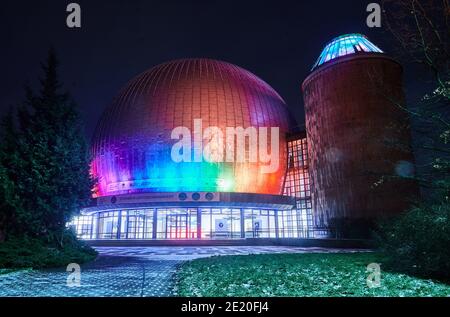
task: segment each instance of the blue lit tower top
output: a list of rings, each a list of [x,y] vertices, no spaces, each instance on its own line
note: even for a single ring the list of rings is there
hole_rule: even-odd
[[[327,44],[312,69],[313,70],[325,63],[343,56],[364,52],[369,53],[383,53],[383,51],[379,48],[369,41],[367,37],[361,34],[353,33],[355,34],[348,34],[337,37]]]

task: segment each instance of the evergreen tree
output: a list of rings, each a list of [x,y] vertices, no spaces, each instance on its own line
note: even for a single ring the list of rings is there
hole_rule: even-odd
[[[10,109],[6,116],[2,119],[1,126],[0,161],[0,242],[5,240],[7,234],[12,233],[19,229],[16,222],[16,214],[20,212],[21,204],[16,192],[15,182],[17,181],[16,174],[13,172],[20,168],[21,157],[18,154],[18,144],[17,131],[14,124],[14,113],[12,109]]]
[[[14,189],[13,184],[10,180],[8,176],[8,172],[1,162],[0,164],[0,200],[1,198],[0,207],[0,242],[4,241],[8,232],[10,231],[10,227],[13,222],[14,207],[11,203],[11,198],[13,194]]]
[[[22,159],[16,160],[10,175],[14,178],[16,195],[20,198],[22,207],[16,210],[16,221],[19,228],[32,237],[45,238],[50,242],[58,242],[61,246],[64,237],[65,225],[80,208],[88,203],[91,197],[91,190],[94,184],[89,171],[90,159],[88,153],[88,147],[80,125],[79,117],[74,104],[67,93],[60,92],[61,88],[57,75],[58,62],[52,49],[48,56],[47,63],[43,66],[44,76],[41,80],[41,89],[37,95],[28,87],[27,92],[26,104],[19,110],[19,130],[16,143],[18,156]]]

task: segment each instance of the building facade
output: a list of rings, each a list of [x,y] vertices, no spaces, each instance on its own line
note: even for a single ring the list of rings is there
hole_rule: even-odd
[[[100,120],[93,139],[93,156],[92,171],[98,182],[93,205],[82,210],[82,215],[74,219],[71,224],[82,239],[233,239],[256,238],[293,238],[306,237],[308,224],[306,209],[311,214],[308,183],[305,179],[305,133],[297,140],[291,135],[292,121],[284,101],[269,85],[253,74],[232,64],[208,59],[185,59],[158,65],[133,79],[124,87]],[[221,131],[243,128],[244,134],[241,144],[237,135],[231,147],[235,159],[215,162],[195,160],[198,139],[205,141],[205,135],[197,135],[212,127]],[[275,156],[277,168],[267,173],[262,173],[262,168],[270,162],[250,159],[254,152],[261,154],[261,130],[277,126],[279,146]],[[188,143],[193,145],[190,163],[173,161],[174,133],[175,129],[188,132]],[[223,141],[214,138],[208,145],[218,152]],[[251,148],[254,134],[258,139],[258,148]],[[243,150],[244,160],[238,160],[238,150]],[[300,181],[303,185],[299,191],[295,187]],[[265,138],[272,139],[272,129]],[[225,150],[231,150],[227,142]],[[298,210],[297,205],[305,209]]]
[[[92,173],[98,180],[93,203],[69,224],[82,239],[100,240],[259,239],[303,238],[328,237],[330,215],[375,216],[378,210],[387,206],[392,209],[404,207],[402,199],[384,197],[389,203],[385,205],[374,196],[368,201],[372,209],[359,203],[368,199],[367,189],[375,178],[361,177],[362,167],[371,166],[380,170],[380,162],[387,156],[402,165],[412,161],[410,154],[396,152],[382,146],[370,144],[368,138],[379,139],[379,135],[394,136],[383,132],[383,122],[397,122],[399,114],[374,92],[366,70],[375,70],[375,78],[384,83],[383,87],[401,99],[401,68],[362,35],[354,34],[337,38],[327,45],[303,86],[306,114],[306,131],[296,129],[285,103],[275,90],[257,76],[235,65],[210,59],[184,59],[159,65],[135,77],[121,91],[99,121],[93,140]],[[201,159],[204,148],[209,150],[210,160]],[[190,146],[173,149],[177,140]],[[235,133],[230,144],[225,133],[230,130]],[[405,136],[410,132],[405,130],[398,135]],[[277,167],[267,172],[268,165]],[[180,163],[173,156],[184,158]],[[243,133],[239,139],[238,130]],[[261,150],[268,143],[268,148]]]
[[[314,67],[312,72],[305,80],[302,87],[305,107],[306,128],[310,154],[309,169],[313,190],[311,194],[316,227],[324,228],[332,226],[339,222],[349,222],[395,215],[407,208],[412,197],[418,197],[418,188],[413,180],[414,172],[414,161],[411,144],[408,113],[404,111],[405,105],[402,81],[402,66],[385,54],[361,34],[351,34],[339,37],[333,40],[326,46]]]

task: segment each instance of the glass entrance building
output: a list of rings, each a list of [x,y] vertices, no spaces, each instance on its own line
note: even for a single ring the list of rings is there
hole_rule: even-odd
[[[79,237],[86,240],[117,239],[227,239],[260,238],[301,238],[306,230],[307,220],[306,216],[292,209],[288,210],[237,208],[152,208],[148,209],[124,210],[101,212],[91,215],[78,216],[71,224],[76,227]]]
[[[206,59],[186,59],[166,63],[155,67],[131,80],[121,91],[99,121],[93,140],[93,151],[92,173],[98,180],[93,204],[81,211],[81,216],[74,218],[70,224],[82,239],[103,240],[127,239],[134,240],[289,238],[305,237],[311,217],[306,158],[306,134],[292,135],[292,119],[283,100],[267,83],[248,71],[229,63]],[[226,131],[231,128],[244,130],[244,142],[239,144],[237,135],[231,149],[236,152],[243,147],[246,160],[226,160],[215,162],[174,162],[172,158],[174,144],[173,131],[179,126],[194,132],[190,143],[194,143],[196,136],[195,120],[201,120],[202,130],[213,127]],[[251,157],[250,139],[254,130],[278,127],[279,149],[276,159],[278,167],[269,173],[260,172],[264,163],[247,159]],[[219,142],[215,140],[209,144],[217,147]]]
[[[334,39],[326,46],[303,85],[306,114],[306,130],[296,128],[284,101],[276,91],[256,75],[235,65],[211,59],[184,59],[164,63],[142,73],[127,83],[101,117],[94,134],[92,145],[92,174],[98,180],[92,205],[85,208],[70,224],[81,238],[95,240],[201,240],[309,238],[327,236],[330,225],[344,219],[375,217],[382,211],[401,212],[410,186],[402,181],[392,185],[384,184],[373,191],[370,187],[377,181],[364,170],[368,166],[387,175],[394,173],[399,162],[413,162],[412,153],[396,152],[376,141],[386,138],[408,142],[409,131],[398,129],[402,134],[390,133],[384,126],[398,123],[398,111],[376,91],[372,77],[380,78],[386,91],[393,91],[401,101],[401,68],[363,35],[349,34]],[[393,197],[392,192],[405,193]]]

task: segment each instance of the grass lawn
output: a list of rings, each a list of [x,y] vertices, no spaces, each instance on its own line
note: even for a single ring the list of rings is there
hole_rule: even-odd
[[[177,291],[179,296],[206,296],[217,297],[238,296],[264,297],[279,296],[312,296],[325,297],[348,296],[450,296],[450,286],[436,281],[420,279],[397,273],[383,272],[382,257],[374,253],[334,254],[308,254],[276,254],[229,256],[220,256],[190,261],[183,265],[177,275]],[[366,283],[367,273],[366,268],[369,263],[381,263],[381,286],[377,288],[369,288]]]

